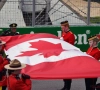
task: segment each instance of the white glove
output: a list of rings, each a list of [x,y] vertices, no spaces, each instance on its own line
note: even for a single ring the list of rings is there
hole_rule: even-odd
[[[86,52],[82,52],[85,53],[86,55]]]
[[[63,37],[60,37],[61,40],[63,40]]]

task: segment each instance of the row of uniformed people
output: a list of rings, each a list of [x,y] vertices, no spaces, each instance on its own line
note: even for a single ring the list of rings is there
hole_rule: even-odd
[[[8,89],[9,90],[31,90],[31,83],[30,76],[29,75],[21,74],[21,78],[20,75],[19,77],[21,69],[25,67],[27,65],[23,64],[16,59],[10,61],[10,59],[6,57],[4,58],[1,54],[0,56],[0,90],[6,90],[7,87]],[[2,51],[4,47],[2,47],[6,44],[4,43],[6,42],[0,41],[0,52],[2,52]],[[8,78],[7,76],[6,72],[7,74],[8,72]]]
[[[61,39],[62,39],[67,42],[73,45],[74,45],[75,41],[75,37],[74,34],[70,29],[68,21],[64,21],[62,22],[61,23],[62,35]],[[93,36],[88,39],[89,43],[90,46],[86,52],[88,54],[95,58],[97,60],[99,60],[100,58],[100,51],[98,47],[99,39],[98,40],[97,36]],[[97,78],[85,78],[85,80],[86,90],[95,90],[95,88],[93,87],[91,87],[96,85]],[[10,25],[10,30],[8,30],[2,33],[1,36],[7,36],[12,35],[10,36],[18,35],[20,34],[16,33],[16,30],[17,24],[14,23]],[[65,79],[63,80],[64,82],[64,87],[60,90],[70,90],[71,86],[72,79]],[[12,75],[13,77],[15,75],[15,77],[13,78],[18,79],[16,75],[14,74],[12,74],[13,73],[11,72],[16,73],[16,70],[12,70],[12,72],[10,69],[10,71]],[[14,88],[13,90],[15,90]],[[29,90],[28,88],[27,90]],[[26,76],[27,78],[27,75]]]
[[[100,40],[98,39],[96,35],[94,36],[93,36],[89,38],[88,39],[89,43],[89,47],[87,51],[85,52],[95,58],[97,60],[99,60],[100,58],[100,51],[98,47],[98,44]],[[68,21],[65,21],[61,22],[62,37],[60,38],[67,42],[73,45],[74,45],[75,41],[75,37],[74,34],[70,29]],[[95,85],[96,87],[97,78],[85,78],[85,80],[86,90],[95,90]],[[72,79],[66,79],[62,80],[64,81],[64,87],[61,89],[59,90],[70,90],[71,86]],[[96,88],[98,90],[100,90],[100,85],[99,88]]]
[[[25,74],[21,74],[20,76],[20,73],[21,69],[25,67],[27,65],[20,63],[22,62],[18,62],[20,61],[16,59],[12,60],[8,59],[10,58],[5,57],[3,57],[7,55],[4,55],[4,48],[6,43],[0,40],[0,90],[6,90],[6,88],[9,90],[31,90],[31,83],[30,76]],[[13,23],[8,26],[11,27],[7,30],[3,32],[2,32],[0,36],[13,36],[18,35],[20,34],[16,32],[17,28],[17,24],[15,23]]]
[[[9,59],[3,57],[4,52],[3,51],[5,44],[6,43],[0,40],[0,88],[3,88],[0,90],[5,90],[7,85],[7,81],[6,83],[7,79],[6,74],[6,69],[3,67],[7,64],[9,64]]]

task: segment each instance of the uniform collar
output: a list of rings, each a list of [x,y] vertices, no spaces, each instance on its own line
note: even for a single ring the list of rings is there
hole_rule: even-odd
[[[92,48],[99,48],[96,46],[94,47]]]
[[[95,46],[91,48],[95,49],[93,48],[99,48],[97,46]]]

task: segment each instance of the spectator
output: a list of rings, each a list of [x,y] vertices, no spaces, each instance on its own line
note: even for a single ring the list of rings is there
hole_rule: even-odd
[[[69,25],[68,21],[64,21],[62,22],[61,23],[62,35],[61,39],[62,39],[67,42],[73,45],[74,45],[75,40],[75,36],[74,35],[71,31],[69,27]],[[71,84],[72,80],[70,79],[65,79],[63,80],[64,82],[64,87],[60,90],[70,90],[71,86]]]
[[[7,30],[2,33],[1,36],[11,36],[20,35],[18,34],[20,33],[16,32],[17,28],[17,24],[15,23],[13,23],[9,25],[10,29]]]
[[[86,53],[90,55],[96,59],[97,60],[99,60],[100,58],[100,51],[98,47],[99,38],[98,40],[97,36],[93,36],[88,39],[90,47],[88,49]],[[95,86],[97,81],[97,77],[93,78],[85,78],[85,80],[86,90],[95,90],[94,86]]]
[[[30,76],[23,74],[22,73],[20,78],[20,75],[19,77],[21,69],[25,67],[26,67],[26,65],[21,63],[21,62],[16,59],[15,59],[13,60],[12,60],[10,64],[6,65],[5,64],[5,68],[11,71],[11,73],[8,77],[7,80],[7,84],[8,90],[31,90],[31,83]]]

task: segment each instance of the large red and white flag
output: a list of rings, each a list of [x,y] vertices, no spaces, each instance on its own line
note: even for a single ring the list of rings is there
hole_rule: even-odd
[[[20,60],[23,63],[27,64],[27,67],[22,70],[22,74],[23,73],[30,75],[32,79],[52,79],[77,78],[95,77],[99,77],[100,75],[100,65],[99,61],[96,60],[90,56],[83,52],[78,48],[64,41],[59,39],[57,36],[50,34],[43,33],[39,33],[37,34],[28,34],[15,36],[11,36],[1,37],[2,40],[6,42],[6,46],[5,51],[8,56],[9,54],[9,57],[11,60],[16,59]]]

